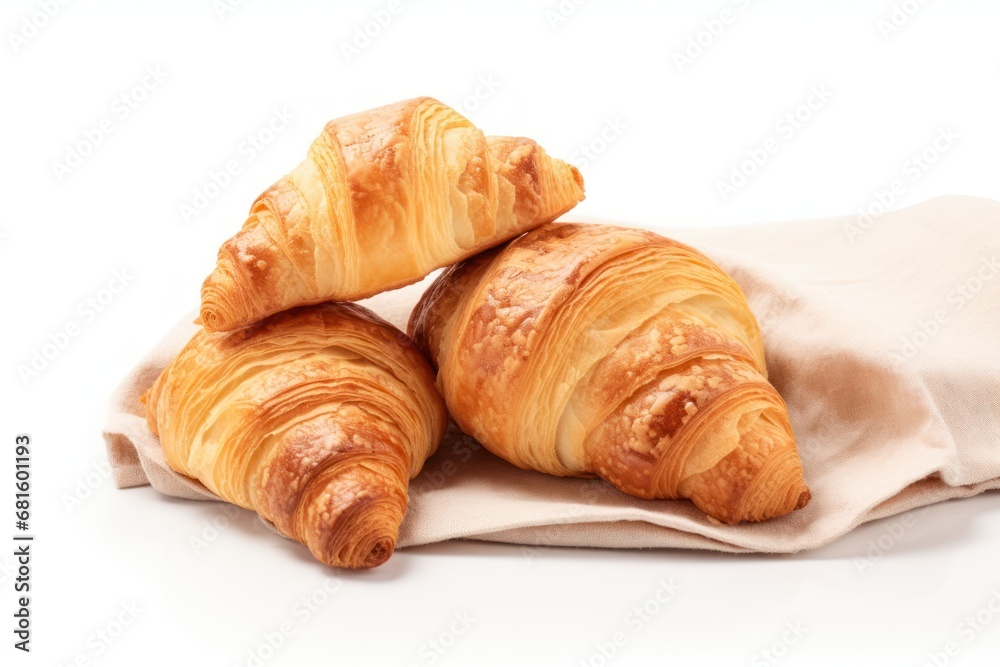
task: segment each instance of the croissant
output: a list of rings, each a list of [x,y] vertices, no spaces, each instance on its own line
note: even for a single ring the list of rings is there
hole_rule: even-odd
[[[436,366],[438,384],[455,423],[494,453],[519,467],[562,476],[599,476],[626,493],[645,499],[688,498],[710,517],[722,522],[759,521],[804,507],[809,498],[785,404],[767,380],[761,335],[740,288],[713,262],[687,246],[646,231],[609,226],[554,223],[533,230],[504,246],[470,259],[445,271],[424,295],[411,316],[408,331]]]
[[[415,282],[430,273],[558,217],[583,199],[583,180],[577,169],[550,156],[531,139],[485,135],[458,112],[431,98],[417,98],[334,120],[311,145],[306,160],[257,198],[242,229],[220,247],[216,268],[202,286],[201,320],[208,331],[231,330],[287,308],[330,300],[351,301]]]
[[[363,569],[381,564],[391,556],[406,508],[408,484],[436,448],[445,430],[446,413],[429,365],[412,343],[398,330],[363,308],[352,304],[325,304],[286,311],[237,332],[213,333],[200,330],[157,379],[145,396],[147,424],[159,436],[170,468],[199,481],[224,500],[258,512],[284,534],[304,544],[324,564]]]

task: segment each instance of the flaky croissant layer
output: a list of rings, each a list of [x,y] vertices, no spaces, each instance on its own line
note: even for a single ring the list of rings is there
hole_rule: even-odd
[[[451,414],[460,427],[495,453],[519,467],[565,476],[600,476],[627,493],[644,498],[688,498],[709,515],[723,522],[759,521],[804,507],[809,498],[785,404],[767,380],[760,330],[740,288],[718,266],[692,248],[649,232],[610,226],[551,223],[535,229],[507,244],[448,269],[427,291],[410,318],[409,333],[437,367],[438,383]]]
[[[327,304],[284,311],[246,329],[228,333],[199,331],[164,371],[144,398],[148,425],[161,440],[168,464],[175,470],[199,481],[224,500],[258,512],[286,535],[306,545],[318,560],[330,565],[355,568],[375,567],[392,554],[406,508],[408,481],[417,474],[444,434],[446,413],[429,365],[408,338],[364,308],[351,304]]]
[[[257,198],[242,229],[220,248],[216,268],[203,283],[201,317],[207,330],[233,330],[290,307],[331,300],[352,301],[417,281],[435,269],[455,262],[556,218],[583,199],[583,179],[575,168],[550,156],[535,142],[526,138],[487,136],[452,108],[430,98],[416,98],[331,121],[313,143],[304,162]]]

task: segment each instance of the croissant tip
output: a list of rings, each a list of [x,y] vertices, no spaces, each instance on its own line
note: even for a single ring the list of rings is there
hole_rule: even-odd
[[[811,499],[811,493],[808,488],[804,488],[804,490],[800,494],[798,498],[797,502],[792,511],[804,508],[808,503]]]
[[[201,305],[198,318],[204,329],[210,332],[228,331],[237,327],[239,323],[234,321],[226,314],[232,312],[226,305],[225,291],[219,285],[213,274],[205,282],[201,291]]]
[[[790,503],[783,506],[773,507],[757,514],[744,517],[737,517],[733,524],[743,520],[753,522],[759,522],[785,515],[801,509],[807,505],[811,498],[811,493],[807,487],[802,486],[802,489],[798,495],[794,503]]]
[[[201,309],[199,317],[201,324],[206,330],[214,332],[224,330],[224,324],[223,319],[217,309],[207,305],[203,305]]]
[[[388,537],[376,542],[369,551],[367,557],[363,563],[362,568],[366,569],[376,567],[384,563],[390,558],[394,551],[394,540]]]
[[[395,536],[385,533],[380,535],[370,536],[366,539],[362,538],[357,543],[345,545],[343,550],[335,553],[325,555],[314,552],[318,559],[330,566],[352,569],[369,569],[380,566],[390,559],[395,549]]]
[[[233,330],[250,322],[243,322],[239,315],[252,305],[243,303],[244,281],[241,273],[228,253],[221,252],[215,268],[203,282],[200,292],[201,301],[199,318],[203,327],[208,331],[212,332]]]
[[[318,560],[332,566],[354,569],[369,569],[382,564],[392,556],[406,506],[405,490],[384,475],[361,465],[351,465],[334,476],[318,479],[315,491],[320,494],[302,518],[306,522],[300,527],[302,540]]]
[[[580,190],[581,200],[585,198],[585,188],[583,176],[579,169],[575,165],[569,164],[570,173],[574,181]]]

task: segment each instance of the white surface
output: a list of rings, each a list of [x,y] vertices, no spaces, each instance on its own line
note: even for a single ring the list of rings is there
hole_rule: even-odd
[[[1000,198],[998,173],[1000,48],[995,33],[1000,6],[987,2],[926,3],[886,40],[877,23],[893,13],[893,2],[802,3],[789,1],[693,3],[585,1],[551,28],[559,3],[406,1],[379,35],[348,64],[339,45],[389,2],[343,3],[245,2],[220,19],[212,2],[136,3],[68,3],[15,52],[9,37],[39,10],[35,1],[15,0],[2,8],[2,195],[3,433],[1,540],[9,546],[13,435],[28,431],[34,438],[34,651],[29,657],[11,649],[10,548],[0,549],[3,664],[220,664],[247,664],[247,652],[287,620],[295,632],[265,665],[360,664],[603,664],[595,646],[622,633],[626,642],[606,664],[845,664],[922,664],[953,640],[959,653],[938,664],[979,665],[1000,650],[1000,593],[988,612],[989,597],[1000,590],[1000,494],[934,506],[897,531],[898,518],[870,524],[823,550],[791,557],[734,557],[692,552],[629,552],[551,549],[528,559],[520,547],[456,542],[404,551],[376,571],[340,575],[338,590],[307,616],[294,606],[335,573],[317,564],[299,547],[271,536],[244,512],[197,556],[188,543],[222,507],[167,499],[148,489],[117,491],[104,479],[73,512],[63,503],[104,455],[100,434],[107,398],[124,373],[181,315],[193,307],[219,244],[239,227],[254,196],[296,164],[326,119],[398,99],[427,93],[459,107],[488,132],[531,135],[557,156],[571,157],[612,122],[607,148],[585,168],[588,198],[573,215],[648,225],[723,224],[852,213],[901,178],[894,208],[947,192]],[[779,141],[777,153],[728,201],[722,202],[715,183],[770,137]],[[59,181],[51,165],[105,117],[114,129],[79,167]],[[692,65],[679,72],[672,56],[726,7],[734,19]],[[81,328],[38,377],[23,383],[16,368],[71,321]],[[230,159],[242,169],[201,214],[185,224],[179,210]],[[833,94],[792,137],[776,123],[823,85]],[[240,144],[267,125],[275,108],[287,108],[295,117],[251,160]],[[926,172],[904,164],[950,125],[959,137]],[[147,66],[167,75],[125,118],[117,97],[141,83]],[[132,600],[143,610],[105,651],[96,635]],[[122,268],[133,277],[93,318],[80,303],[100,292]],[[680,588],[646,623],[626,615],[655,596],[664,577]],[[471,626],[442,654],[426,653],[431,639],[448,643],[456,614],[471,614]],[[474,108],[463,100],[492,75],[496,89]],[[889,548],[870,568],[858,565],[879,538]],[[772,663],[758,653],[774,645],[781,658]],[[979,631],[963,623],[983,609]],[[806,629],[799,639],[785,629],[797,621]]]

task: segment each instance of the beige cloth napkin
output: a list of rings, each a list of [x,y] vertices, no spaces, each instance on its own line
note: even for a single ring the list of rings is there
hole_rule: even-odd
[[[706,252],[741,284],[762,327],[770,378],[787,402],[812,499],[807,508],[765,523],[730,526],[712,523],[688,501],[645,501],[627,496],[601,481],[558,478],[514,468],[452,428],[411,488],[411,504],[400,535],[399,547],[463,538],[526,544],[616,547],[689,547],[726,551],[793,552],[825,545],[861,523],[946,499],[964,497],[1000,487],[1000,203],[977,198],[943,197],[876,218],[845,217],[723,229],[676,230],[667,233]],[[216,499],[204,487],[169,470],[158,441],[146,427],[139,398],[195,330],[190,315],[171,331],[125,380],[115,397],[105,437],[116,484],[121,488],[147,484],[168,495],[197,499]],[[364,304],[402,328],[426,282],[367,300]]]

